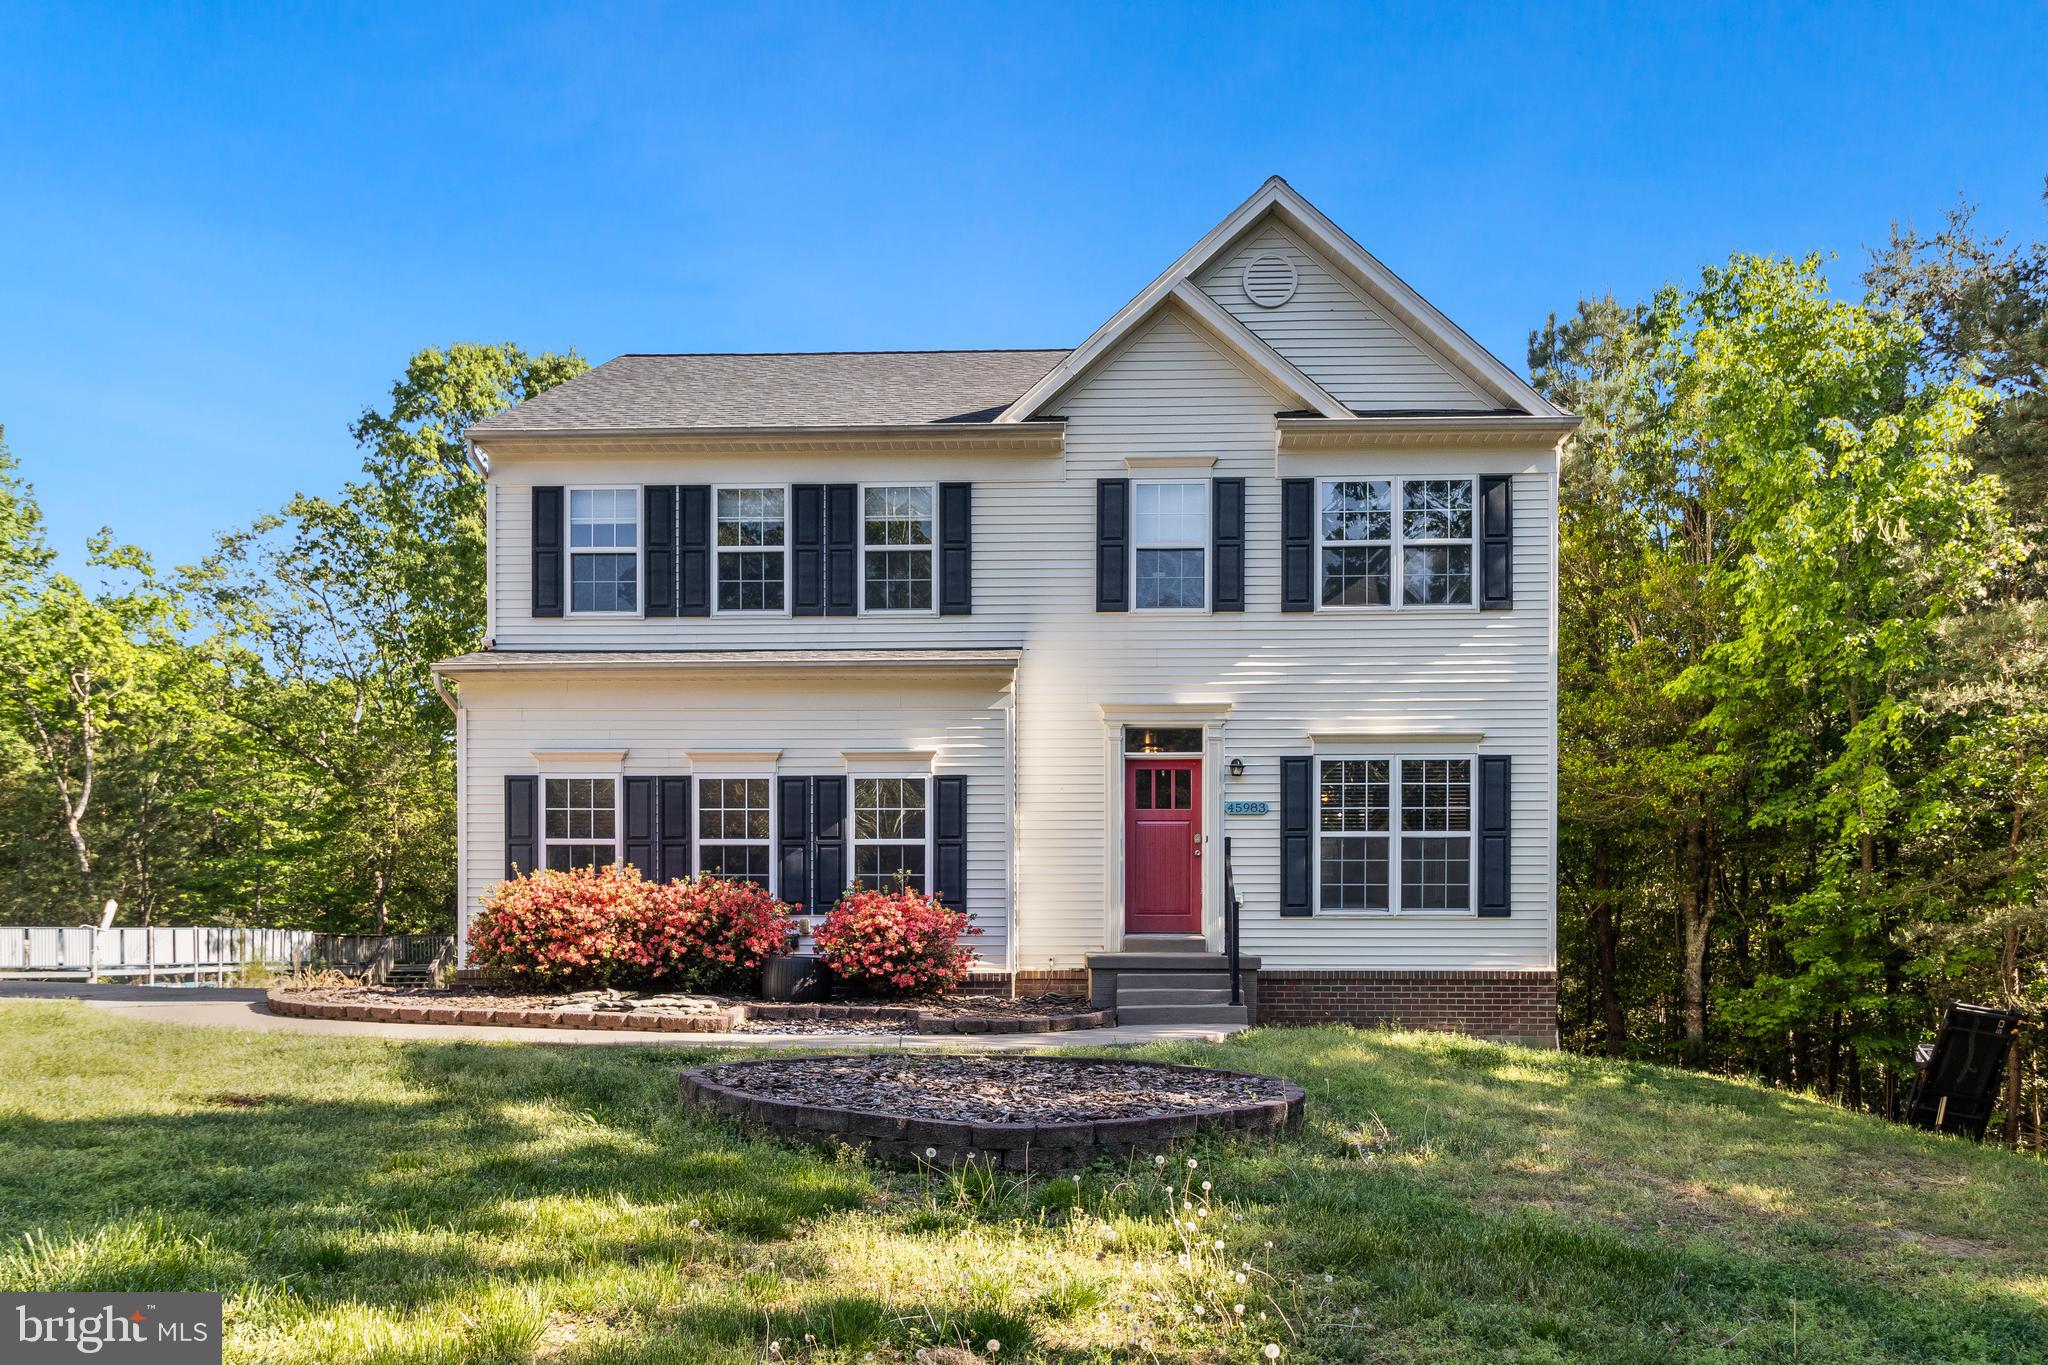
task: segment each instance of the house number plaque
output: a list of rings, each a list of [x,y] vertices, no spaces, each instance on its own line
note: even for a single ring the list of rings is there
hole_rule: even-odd
[[[1225,801],[1224,806],[1224,814],[1234,816],[1263,816],[1270,812],[1270,803],[1263,801]]]

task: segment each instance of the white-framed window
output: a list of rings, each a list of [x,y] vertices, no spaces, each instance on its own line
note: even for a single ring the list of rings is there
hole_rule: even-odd
[[[1140,610],[1203,610],[1207,608],[1211,485],[1205,481],[1135,481],[1132,485],[1132,559],[1133,607]]]
[[[542,865],[552,870],[608,866],[619,861],[618,781],[615,777],[544,776],[542,780],[543,826]]]
[[[1476,529],[1476,481],[1470,477],[1446,478],[1331,478],[1318,483],[1319,605],[1325,609],[1473,606]]]
[[[714,607],[719,614],[759,613],[784,614],[787,608],[788,488],[777,486],[714,487],[715,592]]]
[[[1321,911],[1420,912],[1471,912],[1474,902],[1473,780],[1476,761],[1469,756],[1339,756],[1317,760],[1318,862],[1318,906]]]
[[[758,883],[764,890],[772,890],[773,842],[772,780],[765,776],[718,776],[697,778],[697,864],[699,872]]]
[[[928,891],[929,844],[928,777],[855,776],[851,779],[853,803],[853,883],[865,889],[885,889],[901,883],[919,891]]]
[[[862,485],[861,490],[862,611],[866,613],[931,612],[935,606],[936,485],[928,484]]]
[[[640,609],[639,593],[641,540],[639,529],[641,494],[637,488],[569,488],[569,610],[571,614],[637,614]]]

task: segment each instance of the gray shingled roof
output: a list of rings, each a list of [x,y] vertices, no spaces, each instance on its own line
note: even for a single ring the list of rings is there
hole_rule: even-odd
[[[551,431],[705,428],[887,426],[989,421],[1070,353],[1064,350],[623,355],[471,428],[472,436]]]

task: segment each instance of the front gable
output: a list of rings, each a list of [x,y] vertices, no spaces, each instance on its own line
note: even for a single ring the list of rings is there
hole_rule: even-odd
[[[1492,411],[1502,406],[1437,350],[1366,299],[1325,259],[1269,216],[1198,275],[1195,282],[1205,294],[1349,408],[1358,411]],[[1249,282],[1262,301],[1255,301],[1247,287],[1247,267],[1256,268]],[[1272,266],[1271,262],[1286,262],[1293,275]]]
[[[997,417],[997,423],[1018,423],[1044,413],[1129,336],[1171,303],[1206,323],[1219,339],[1270,374],[1291,375],[1305,411],[1341,421],[1360,413],[1497,414],[1549,422],[1567,416],[1536,392],[1519,374],[1487,352],[1276,175]],[[1252,286],[1262,302],[1248,296],[1244,266],[1265,257],[1274,268]]]

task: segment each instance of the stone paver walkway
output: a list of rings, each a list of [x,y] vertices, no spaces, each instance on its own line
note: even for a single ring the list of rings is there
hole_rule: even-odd
[[[1241,1029],[1243,1025],[1159,1026],[1136,1025],[1065,1033],[987,1035],[667,1034],[598,1030],[538,1029],[289,1018],[267,1012],[262,989],[101,985],[70,982],[0,981],[0,1004],[30,999],[72,999],[134,1019],[176,1024],[443,1041],[497,1041],[546,1044],[708,1047],[986,1051],[1025,1051],[1045,1048],[1136,1044],[1176,1040],[1213,1041]]]

